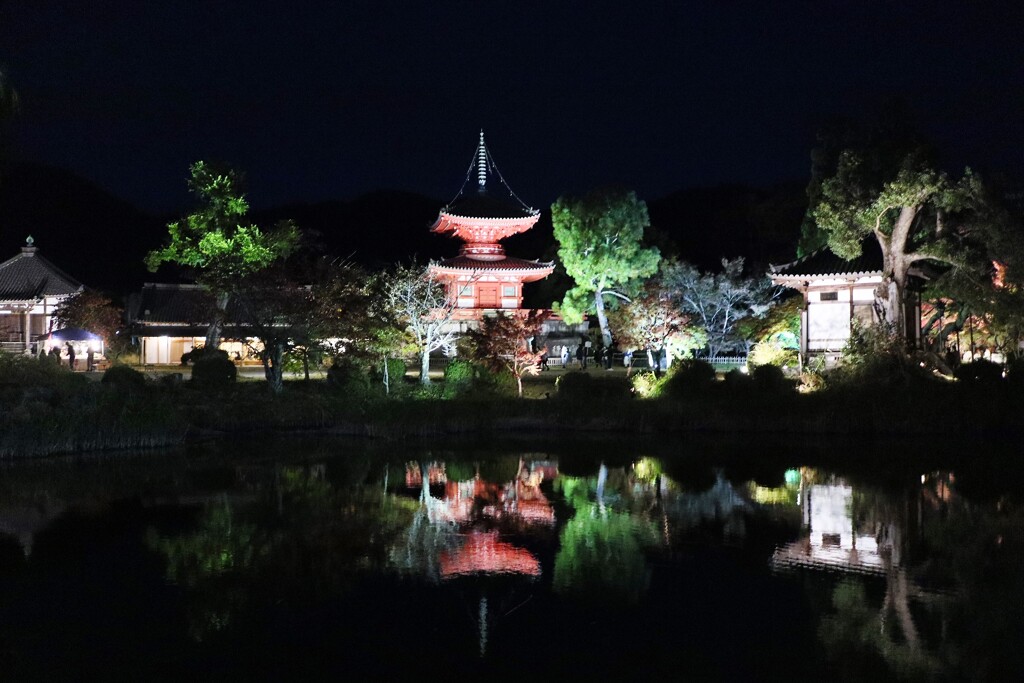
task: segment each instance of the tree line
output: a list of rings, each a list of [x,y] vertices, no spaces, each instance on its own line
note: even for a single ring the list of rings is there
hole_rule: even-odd
[[[190,187],[198,208],[168,226],[167,242],[146,257],[151,272],[166,263],[177,265],[208,292],[212,301],[205,349],[218,348],[231,301],[248,334],[261,341],[256,351],[273,392],[281,392],[284,365],[298,361],[308,374],[309,366],[357,364],[379,367],[388,386],[388,359],[418,355],[420,382],[429,383],[429,355],[462,344],[469,355],[491,369],[510,373],[521,389],[522,376],[536,371],[543,348],[529,347],[527,340],[538,338],[545,316],[529,311],[500,312],[461,341],[452,319],[456,306],[426,265],[405,264],[375,273],[349,262],[316,254],[292,221],[262,227],[249,220],[241,173],[199,161],[191,167]],[[800,252],[824,248],[847,260],[859,256],[866,240],[877,240],[883,254],[883,283],[874,291],[878,328],[906,347],[908,281],[914,268],[934,267],[925,297],[931,304],[924,330],[936,351],[948,347],[950,336],[970,327],[972,337],[1011,356],[1018,352],[1024,325],[1020,197],[966,169],[958,180],[939,170],[930,149],[916,138],[867,134],[843,138],[843,149],[828,140],[816,152]],[[573,285],[552,309],[571,325],[593,316],[600,332],[600,346],[646,354],[652,368],[694,355],[755,354],[771,363],[792,360],[799,317],[797,307],[760,271],[751,272],[743,258],[723,260],[717,272],[705,272],[652,246],[647,205],[631,191],[605,188],[581,197],[560,197],[551,208],[559,259]],[[86,292],[57,313],[66,322],[97,324],[103,302]]]

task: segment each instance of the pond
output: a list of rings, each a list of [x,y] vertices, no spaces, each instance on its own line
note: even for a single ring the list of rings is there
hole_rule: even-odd
[[[394,680],[481,676],[500,681],[527,677],[643,680],[652,677],[756,681],[808,676],[828,680],[1013,680],[1024,670],[1020,637],[1024,620],[1024,514],[1019,493],[1020,467],[1011,445],[945,446],[850,444],[839,454],[835,443],[773,443],[692,439],[668,443],[544,442],[421,444],[306,438],[200,445],[186,450],[9,464],[0,469],[0,656],[13,680],[145,679]]]

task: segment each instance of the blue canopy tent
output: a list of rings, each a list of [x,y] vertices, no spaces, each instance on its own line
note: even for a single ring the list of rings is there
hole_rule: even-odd
[[[104,356],[104,342],[100,336],[81,328],[64,328],[52,331],[48,336],[47,346],[63,346],[70,341],[75,348],[77,354],[84,355],[87,351],[91,347],[97,355]]]

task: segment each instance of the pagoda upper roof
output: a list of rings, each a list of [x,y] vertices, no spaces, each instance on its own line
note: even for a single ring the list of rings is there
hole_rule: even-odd
[[[501,220],[530,219],[536,220],[540,212],[524,203],[510,188],[498,170],[485,143],[483,131],[481,130],[478,144],[464,182],[455,197],[441,211],[442,216],[484,219],[497,219]],[[491,188],[500,186],[497,194],[488,189],[488,178],[495,175],[498,183],[492,183]],[[434,227],[442,226],[446,223],[440,217]],[[475,191],[471,188],[474,177],[476,181]]]
[[[530,207],[525,206],[513,197],[505,198],[496,197],[486,193],[477,193],[461,195],[449,205],[443,208],[440,212],[453,216],[470,218],[511,219],[531,218],[538,215],[539,211]]]
[[[16,301],[35,300],[43,297],[69,295],[82,291],[82,285],[37,253],[37,249],[29,237],[27,244],[21,249],[21,253],[0,264],[0,301]]]

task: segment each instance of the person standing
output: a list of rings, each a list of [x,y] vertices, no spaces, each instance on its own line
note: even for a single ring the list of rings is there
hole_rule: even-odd
[[[95,352],[92,346],[90,345],[87,351],[87,371],[92,373],[95,369]]]
[[[69,367],[73,372],[76,368],[76,356],[75,349],[70,341],[66,343],[68,355]]]
[[[582,342],[577,348],[576,354],[576,358],[579,363],[580,369],[586,369],[586,350]]]
[[[562,366],[563,370],[568,370],[571,358],[568,345],[563,345],[562,350],[561,356]]]

